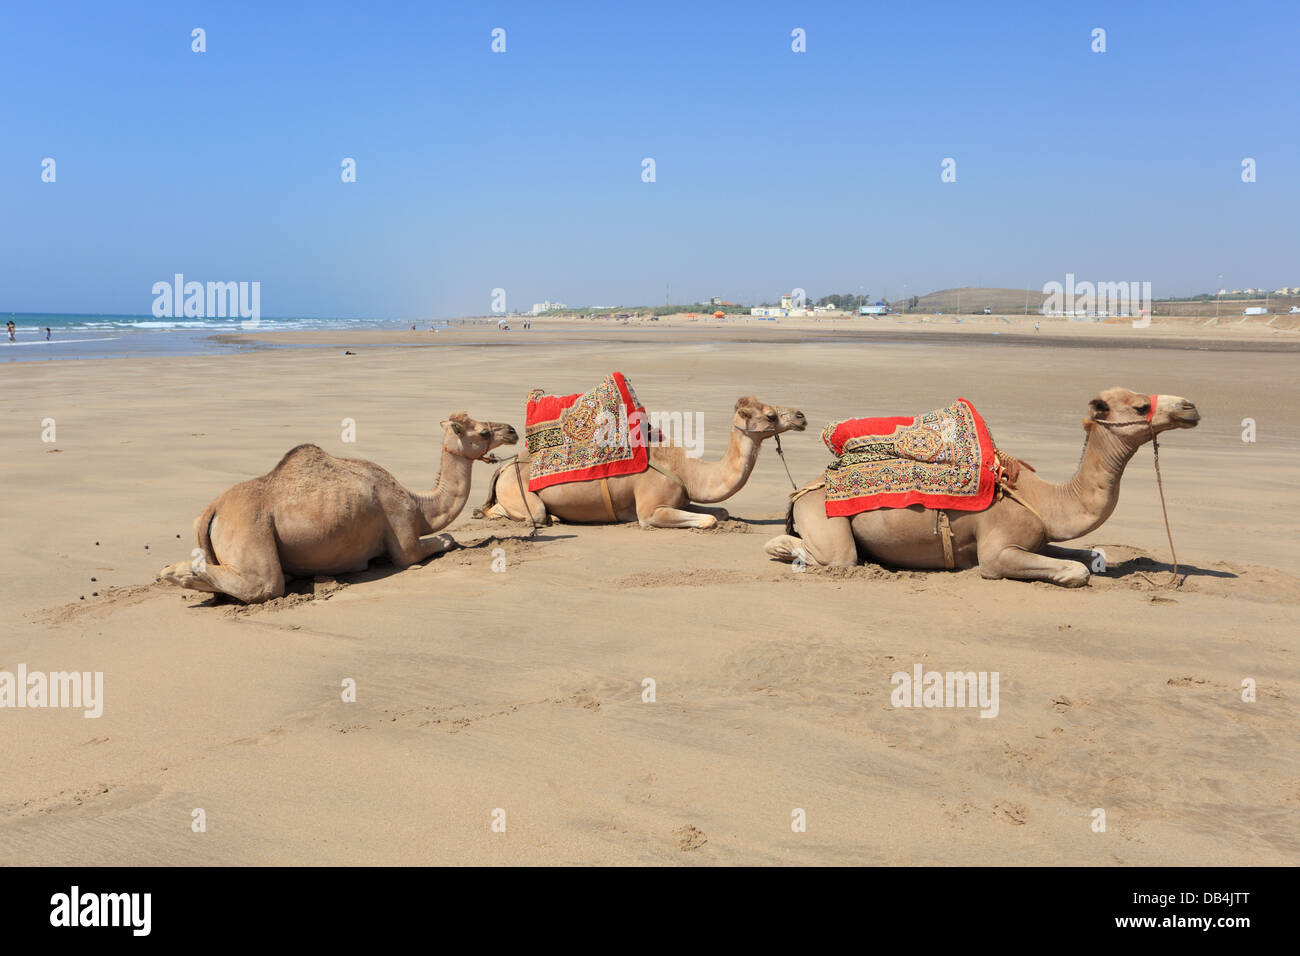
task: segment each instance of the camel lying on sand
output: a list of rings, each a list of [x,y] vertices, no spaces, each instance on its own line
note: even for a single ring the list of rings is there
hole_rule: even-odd
[[[188,589],[225,594],[247,603],[258,603],[284,595],[286,577],[329,575],[364,570],[371,560],[386,554],[399,569],[456,547],[451,535],[435,533],[455,520],[468,500],[472,464],[500,445],[516,443],[518,436],[510,425],[472,420],[462,411],[443,422],[442,461],[437,485],[430,495],[409,491],[381,466],[365,460],[333,457],[314,444],[299,445],[288,452],[269,474],[233,486],[207,507],[194,524],[201,556],[163,568],[160,581]]]
[[[535,493],[528,490],[529,466],[527,459],[508,462],[495,472],[487,500],[475,515],[529,521],[529,511],[537,525],[549,524],[551,516],[574,523],[602,524],[637,520],[642,527],[667,528],[710,528],[729,516],[725,509],[700,507],[697,503],[716,503],[728,499],[743,487],[755,465],[761,441],[788,431],[803,431],[807,426],[806,416],[798,409],[765,404],[752,397],[743,397],[736,402],[727,452],[720,461],[707,462],[687,457],[683,448],[655,446],[648,448],[650,465],[643,473],[607,478],[608,503],[598,480],[554,484]]]
[[[1178,396],[1146,396],[1121,388],[1111,388],[1092,400],[1084,425],[1086,436],[1083,455],[1074,478],[1063,484],[1048,483],[1027,468],[1019,471],[1014,494],[1030,506],[1006,496],[979,512],[948,511],[956,568],[978,567],[983,577],[1049,581],[1068,587],[1082,587],[1089,581],[1091,552],[1052,546],[1051,542],[1081,538],[1104,523],[1116,508],[1123,469],[1138,449],[1163,431],[1195,427],[1201,417],[1194,404]],[[826,517],[824,491],[810,491],[793,502],[788,532],[767,541],[765,552],[774,559],[834,567],[855,566],[863,558],[899,568],[940,569],[947,567],[942,540],[936,533],[938,513],[920,506],[869,511],[851,517]]]

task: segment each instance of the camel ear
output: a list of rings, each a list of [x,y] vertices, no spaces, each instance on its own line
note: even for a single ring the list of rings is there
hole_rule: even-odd
[[[1099,398],[1095,398],[1090,403],[1090,408],[1094,419],[1099,417],[1104,413],[1109,412],[1110,408],[1107,402]]]
[[[757,398],[753,396],[742,396],[737,401],[735,407],[735,411],[740,411],[744,408],[748,407],[751,408],[756,406],[759,404]]]

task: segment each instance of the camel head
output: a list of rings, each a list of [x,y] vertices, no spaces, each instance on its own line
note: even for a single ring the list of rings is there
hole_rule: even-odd
[[[491,422],[479,422],[472,419],[463,411],[457,411],[441,423],[444,429],[442,446],[444,450],[473,461],[482,458],[492,449],[501,445],[517,443],[518,436],[514,428],[507,424]]]
[[[758,441],[788,431],[804,431],[807,427],[807,419],[802,411],[790,407],[766,404],[751,396],[738,399],[732,424]]]
[[[1193,403],[1178,396],[1140,394],[1124,388],[1114,387],[1103,391],[1089,403],[1089,415],[1084,420],[1085,430],[1090,430],[1099,423],[1131,444],[1140,444],[1150,439],[1154,434],[1173,429],[1196,427],[1200,419],[1199,412]]]

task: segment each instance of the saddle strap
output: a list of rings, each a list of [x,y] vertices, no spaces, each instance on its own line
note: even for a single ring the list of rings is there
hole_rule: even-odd
[[[1045,533],[1048,526],[1046,521],[1038,511],[1038,510],[1022,497],[1016,493],[1009,487],[1003,485],[1003,491],[1004,495],[1012,500],[1017,502],[1028,510],[1043,524]]]
[[[612,500],[609,489],[607,478],[600,478],[600,487],[603,499],[608,515],[610,521],[617,523],[618,519]]]
[[[685,491],[685,487],[684,483],[680,477],[671,471],[652,461],[649,461],[649,468],[671,479],[675,482]]]
[[[954,552],[952,542],[953,538],[947,513],[941,510],[936,512],[936,527],[935,534],[941,537],[944,552],[945,568],[951,570],[955,568]]]

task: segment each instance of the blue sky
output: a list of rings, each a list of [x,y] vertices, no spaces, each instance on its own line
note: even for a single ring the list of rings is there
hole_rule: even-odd
[[[1300,135],[1295,121],[1300,80],[1300,4],[1244,3],[537,4],[323,3],[6,3],[0,21],[0,311],[148,313],[159,279],[261,281],[264,315],[429,317],[488,312],[498,286],[513,310],[547,298],[575,305],[661,303],[668,282],[675,303],[717,294],[740,302],[770,299],[792,288],[899,296],[966,284],[1039,288],[1049,280],[1152,281],[1156,296],[1211,290],[1221,272],[1228,287],[1300,285]],[[356,158],[357,183],[340,182],[342,158]],[[192,28],[206,29],[207,53],[190,52]],[[939,181],[943,158],[956,159],[957,182]],[[1257,182],[1241,182],[1242,158],[1257,160]],[[506,53],[491,53],[491,30],[506,29]],[[42,158],[56,159],[57,182],[41,182]],[[1093,28],[1106,29],[1106,53],[1091,52]],[[807,53],[792,52],[792,29],[806,30]],[[642,158],[655,159],[656,182],[642,182]]]

